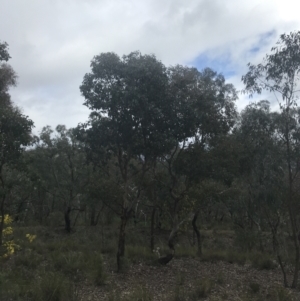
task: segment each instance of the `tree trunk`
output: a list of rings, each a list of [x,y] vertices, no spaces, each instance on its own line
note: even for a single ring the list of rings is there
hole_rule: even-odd
[[[122,259],[124,258],[125,252],[125,242],[126,230],[127,218],[126,211],[125,209],[121,217],[121,221],[119,235],[118,247],[117,256],[117,263],[118,271],[121,271],[122,267]]]
[[[2,246],[2,242],[3,230],[3,226],[4,224],[2,220],[1,219],[0,226],[0,248]]]
[[[81,211],[79,209],[78,212],[76,216],[73,224],[73,229],[75,227],[78,217]],[[70,230],[71,230],[71,229],[70,228]]]
[[[193,229],[196,235],[197,239],[197,245],[198,249],[197,252],[198,256],[202,256],[202,241],[201,234],[197,226],[197,219],[199,214],[199,210],[197,210],[194,215],[192,222]]]
[[[277,237],[277,229],[279,222],[274,226],[273,227],[270,223],[271,227],[272,235],[273,247],[273,251],[276,253],[278,262],[280,266],[283,276],[283,280],[285,288],[286,287],[288,287],[288,285],[285,268],[283,263],[282,260],[281,256],[279,252],[279,243]]]
[[[102,209],[100,209],[96,217],[95,223],[95,227],[97,225],[99,221],[100,215],[103,209],[103,206]]]
[[[290,127],[289,120],[289,110],[287,110],[287,118],[288,118],[286,122],[286,139],[287,159],[289,176],[288,209],[291,223],[292,229],[293,240],[295,248],[295,254],[294,273],[292,285],[292,289],[297,287],[298,279],[299,268],[300,252],[299,247],[297,223],[295,215],[295,208],[293,208],[293,179],[291,159],[291,150],[289,134]]]
[[[299,264],[300,255],[299,252],[299,243],[297,234],[297,230],[296,221],[294,217],[294,214],[290,208],[290,212],[292,228],[293,232],[293,238],[295,249],[295,258],[294,269],[294,273],[293,280],[291,288],[296,288],[298,283]]]
[[[90,224],[91,226],[95,226],[96,225],[95,218],[96,216],[95,209],[93,206],[91,209],[91,220]]]
[[[0,224],[0,246],[2,246],[3,240],[2,242],[3,237],[4,221],[4,210],[5,194],[2,198],[0,206],[0,219],[1,217]]]
[[[152,211],[151,220],[151,225],[150,242],[150,247],[151,251],[153,251],[155,246],[154,245],[154,233],[155,223],[156,207],[154,206]]]
[[[71,222],[70,217],[71,207],[67,207],[64,213],[65,223],[65,229],[69,234],[71,231]]]

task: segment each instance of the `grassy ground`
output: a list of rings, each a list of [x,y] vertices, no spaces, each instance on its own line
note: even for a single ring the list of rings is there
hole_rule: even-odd
[[[203,254],[201,258],[197,256],[196,247],[192,245],[193,238],[191,233],[181,233],[178,238],[175,257],[167,266],[159,266],[156,258],[167,253],[166,243],[169,231],[156,232],[156,247],[155,252],[150,251],[148,229],[144,226],[135,227],[129,224],[123,270],[117,274],[115,257],[117,249],[118,223],[113,222],[109,225],[93,227],[78,226],[72,234],[66,234],[62,228],[55,228],[48,226],[14,226],[13,238],[18,247],[14,254],[0,262],[0,300],[56,301],[107,300],[141,301],[150,300],[180,301],[187,300],[276,300],[281,301],[300,300],[300,294],[298,290],[283,289],[281,272],[276,262],[268,250],[266,236],[265,240],[264,253],[260,252],[258,247],[254,247],[251,251],[241,248],[245,242],[240,242],[234,231],[215,228],[202,231],[203,241]],[[28,233],[37,237],[31,242],[25,238]],[[289,278],[292,272],[288,270]]]

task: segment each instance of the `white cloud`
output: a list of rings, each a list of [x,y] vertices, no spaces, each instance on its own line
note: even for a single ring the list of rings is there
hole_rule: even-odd
[[[85,121],[89,111],[82,105],[83,100],[78,89],[85,73],[89,72],[89,65],[93,56],[102,52],[113,51],[121,55],[137,50],[147,53],[153,53],[166,64],[193,64],[197,58],[204,53],[215,60],[226,59],[227,63],[224,67],[234,71],[234,76],[228,79],[234,83],[239,91],[243,87],[240,79],[247,69],[246,64],[250,61],[254,63],[259,62],[275,43],[281,33],[300,29],[300,21],[298,15],[300,4],[293,0],[180,0],[125,0],[67,0],[63,1],[55,0],[3,0],[1,4],[0,17],[0,40],[9,42],[12,59],[10,63],[19,75],[19,86],[11,91],[13,99],[34,121],[38,130],[48,124],[54,127],[58,124],[65,124],[69,127]],[[238,104],[240,108],[249,102],[248,98],[241,96]]]

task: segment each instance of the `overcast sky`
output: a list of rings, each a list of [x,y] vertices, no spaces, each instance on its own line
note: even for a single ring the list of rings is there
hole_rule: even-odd
[[[165,65],[181,64],[196,67],[200,70],[207,66],[224,74],[228,82],[233,83],[238,90],[242,89],[241,77],[247,70],[247,62],[258,63],[276,42],[280,34],[300,30],[300,2],[296,0],[2,0],[0,4],[0,41],[7,41],[12,58],[9,62],[18,74],[18,86],[10,91],[14,102],[34,121],[36,134],[45,125],[55,126],[62,123],[71,128],[88,119],[89,110],[82,104],[84,100],[79,90],[84,74],[90,71],[90,62],[94,55],[112,51],[122,56],[136,50],[140,50],[144,54],[154,53]],[[239,109],[243,108],[250,100],[241,94],[237,103]]]

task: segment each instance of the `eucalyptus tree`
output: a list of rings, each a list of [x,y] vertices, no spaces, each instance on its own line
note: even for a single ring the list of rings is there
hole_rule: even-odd
[[[232,204],[232,216],[236,224],[239,225],[239,232],[247,243],[248,240],[248,248],[252,248],[258,241],[263,249],[262,236],[262,231],[266,230],[271,231],[274,251],[276,255],[284,276],[284,281],[286,285],[286,279],[283,258],[283,250],[279,243],[281,238],[278,233],[283,221],[285,212],[284,200],[286,189],[285,175],[286,165],[284,154],[284,149],[278,139],[278,112],[270,112],[270,103],[267,101],[259,101],[261,102],[249,104],[241,113],[241,121],[239,126],[234,133],[236,140],[240,142],[241,147],[239,156],[240,168],[239,180],[236,181],[241,193]]]
[[[174,147],[171,153],[165,157],[165,165],[169,174],[170,206],[170,210],[172,218],[172,231],[169,240],[169,244],[170,248],[174,248],[174,242],[173,240],[185,218],[179,220],[179,212],[186,207],[188,200],[188,194],[191,187],[207,178],[213,176],[214,165],[216,161],[212,151],[217,147],[219,136],[226,136],[233,127],[237,115],[234,103],[237,97],[234,86],[225,82],[225,78],[221,75],[208,68],[205,69],[201,72],[194,68],[190,68],[181,66],[169,67],[169,95],[172,105],[171,109],[173,116],[173,131]],[[188,219],[193,218],[195,224],[199,210],[189,204],[191,214],[186,217]]]
[[[277,134],[278,126],[276,121],[278,114],[270,112],[270,103],[267,101],[259,101],[261,102],[249,104],[241,113],[241,121],[239,127],[235,130],[234,135],[241,146],[239,159],[240,163],[240,175],[248,188],[250,200],[244,207],[247,212],[243,218],[243,225],[246,227],[247,222],[250,226],[256,225],[259,230],[261,218],[259,207],[265,203],[253,199],[256,193],[261,194],[260,192],[269,190],[269,192],[277,190],[276,187],[281,187],[283,184],[283,170],[285,166],[282,154],[282,149],[278,143]]]
[[[65,227],[67,232],[71,232],[71,222],[70,215],[72,211],[76,210],[82,211],[84,208],[86,189],[90,178],[90,168],[86,161],[85,153],[81,144],[76,138],[74,133],[74,129],[68,129],[63,125],[57,125],[55,132],[48,126],[43,128],[39,136],[35,149],[31,150],[32,160],[32,167],[39,179],[36,185],[39,195],[37,204],[41,215],[43,212],[43,208],[46,207],[48,212],[56,210],[63,211],[65,220]],[[44,202],[48,199],[47,203]]]
[[[7,63],[2,63],[0,66],[0,216],[2,217],[0,223],[0,246],[2,242],[2,234],[4,219],[4,215],[6,210],[5,205],[11,190],[11,186],[8,180],[9,169],[16,168],[19,159],[26,146],[30,144],[31,140],[31,130],[33,126],[33,122],[26,116],[21,113],[20,109],[13,105],[8,92],[9,88],[16,85],[16,75],[12,68]],[[0,43],[0,62],[7,61],[10,57],[8,53],[8,45],[5,43]]]
[[[94,57],[91,63],[91,73],[86,74],[80,89],[85,99],[85,105],[92,110],[89,121],[86,125],[81,126],[81,137],[85,137],[85,141],[93,153],[103,154],[106,159],[110,156],[110,172],[114,172],[115,182],[121,192],[116,195],[116,201],[119,205],[118,214],[120,218],[120,226],[117,257],[118,270],[121,268],[122,257],[125,253],[125,241],[126,225],[136,205],[141,198],[143,192],[141,182],[149,168],[154,164],[157,157],[167,152],[170,146],[169,138],[172,125],[169,121],[170,105],[166,100],[167,94],[168,78],[165,66],[152,55],[143,55],[137,51],[121,58],[113,53],[103,53]]]
[[[298,87],[299,83],[300,61],[300,31],[287,34],[282,34],[276,44],[271,50],[271,54],[267,54],[262,63],[255,65],[248,63],[249,70],[247,74],[242,77],[245,87],[245,92],[252,94],[256,93],[260,93],[265,90],[272,93],[279,104],[281,113],[278,119],[278,137],[285,149],[284,155],[287,167],[287,183],[288,189],[285,201],[288,211],[292,233],[295,252],[294,271],[293,281],[291,287],[296,288],[298,281],[298,274],[300,266],[300,252],[298,236],[299,230],[298,219],[298,195],[296,185],[298,181],[299,163],[299,111],[298,102],[299,92]]]

